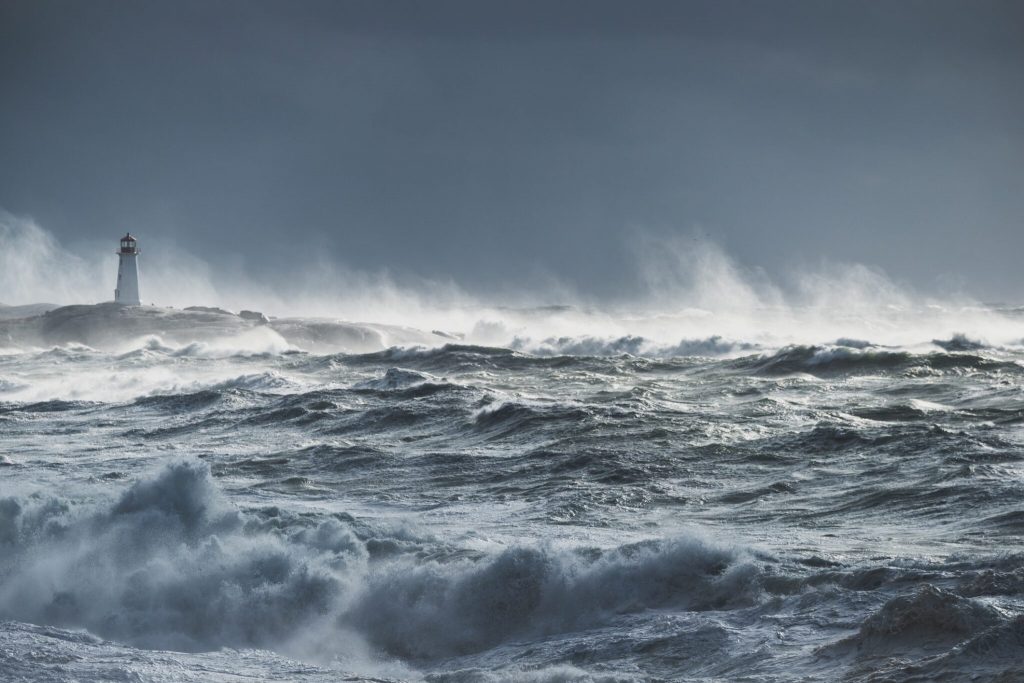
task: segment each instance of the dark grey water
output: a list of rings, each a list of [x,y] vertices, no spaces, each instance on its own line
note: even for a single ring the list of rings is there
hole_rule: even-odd
[[[644,340],[550,339],[539,346],[513,340],[508,348],[462,345],[329,355],[278,349],[261,353],[200,344],[144,343],[110,352],[76,344],[10,351],[0,364],[0,675],[11,680],[337,679],[341,670],[362,677],[439,680],[1024,681],[1024,348],[981,343],[969,335],[888,346],[853,340],[776,347],[711,338],[647,352]]]

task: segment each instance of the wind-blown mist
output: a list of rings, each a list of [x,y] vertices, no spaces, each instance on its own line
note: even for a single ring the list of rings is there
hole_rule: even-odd
[[[435,330],[470,343],[505,346],[541,353],[719,354],[795,344],[820,344],[848,338],[880,344],[915,345],[960,334],[992,344],[1017,344],[1024,336],[1021,320],[980,304],[963,292],[928,295],[905,288],[878,269],[859,264],[826,263],[791,273],[783,282],[773,282],[760,270],[741,266],[713,243],[693,236],[666,238],[638,232],[627,267],[634,271],[635,289],[602,299],[591,298],[552,278],[547,292],[536,292],[528,282],[504,295],[481,296],[462,289],[455,281],[399,284],[400,278],[386,272],[369,273],[315,259],[302,272],[273,272],[257,278],[233,264],[228,254],[210,261],[142,234],[140,265],[143,301],[165,307],[216,306],[231,310],[254,309],[279,317],[304,316],[404,326],[427,331]],[[111,300],[117,259],[109,245],[88,245],[71,252],[32,220],[0,212],[0,290],[5,304],[53,303],[94,303]]]
[[[112,232],[110,242],[89,244],[72,250],[61,244],[46,230],[30,218],[15,216],[0,209],[0,300],[6,305],[20,305],[37,303],[70,304],[90,304],[113,300],[117,269],[116,249],[121,233]],[[155,250],[152,256],[143,245],[145,264],[144,303],[177,306],[190,305],[195,302],[220,299],[211,279],[209,264],[177,249],[165,251]]]

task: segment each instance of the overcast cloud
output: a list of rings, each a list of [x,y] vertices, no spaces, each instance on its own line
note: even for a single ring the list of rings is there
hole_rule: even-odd
[[[825,261],[865,263],[925,290],[961,282],[981,298],[1021,301],[1024,240],[1024,3],[1016,2],[397,2],[145,2],[6,0],[0,5],[0,208],[34,219],[69,249],[110,241],[129,228],[151,249],[172,246],[272,283],[317,259],[402,277],[450,280],[471,291],[507,290],[556,279],[590,297],[615,297],[644,285],[643,248],[657,249],[657,236],[707,235],[741,264],[782,280],[796,268]]]

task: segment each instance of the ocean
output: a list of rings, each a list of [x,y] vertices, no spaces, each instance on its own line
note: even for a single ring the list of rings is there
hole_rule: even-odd
[[[461,331],[235,314],[211,308],[179,310],[102,305],[10,312],[0,322],[0,679],[14,681],[759,681],[1022,681],[1024,677],[1024,321],[1021,309],[986,307],[832,313],[793,310],[721,319],[701,312],[628,318],[566,308],[490,312]]]

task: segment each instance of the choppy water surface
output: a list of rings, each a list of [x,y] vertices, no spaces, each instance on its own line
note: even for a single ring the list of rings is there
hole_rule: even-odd
[[[615,345],[596,350],[568,343],[527,351],[466,345],[318,355],[297,350],[258,354],[150,343],[116,354],[78,345],[19,350],[0,357],[0,671],[14,680],[196,680],[385,678],[448,681],[533,680],[849,680],[853,681],[1024,680],[1024,349],[971,342],[970,335],[905,347],[878,347],[869,341],[766,348],[708,343],[644,358]]]

